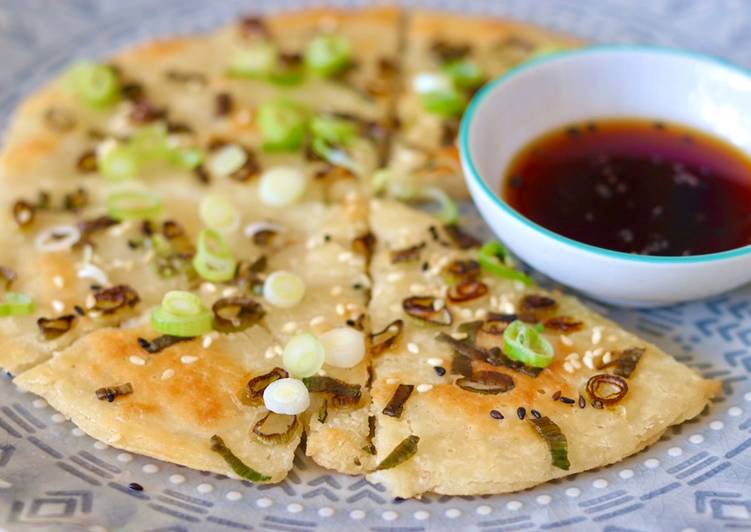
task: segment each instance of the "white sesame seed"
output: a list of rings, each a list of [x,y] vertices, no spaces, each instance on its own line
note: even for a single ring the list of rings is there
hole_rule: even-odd
[[[318,315],[311,319],[309,323],[310,323],[310,326],[316,326],[321,324],[325,321],[325,317],[320,315]]]
[[[295,321],[290,321],[286,323],[285,323],[282,328],[283,332],[287,333],[291,333],[295,331],[297,329],[297,325]]]
[[[475,319],[483,319],[487,316],[487,312],[485,309],[481,308],[479,309],[477,309],[475,313]]]
[[[567,346],[572,346],[573,344],[573,339],[572,341],[569,337],[562,335],[560,335],[560,342]]]
[[[350,252],[343,252],[338,255],[338,261],[341,262],[346,262],[350,261],[353,257],[353,254]]]
[[[345,309],[344,305],[340,303],[341,304],[337,304],[335,308],[337,314],[340,315],[344,315],[345,313]]]
[[[419,349],[418,345],[413,342],[411,342],[407,344],[407,348],[409,352],[414,354],[418,354],[420,350]]]
[[[205,348],[209,348],[213,342],[213,338],[210,336],[204,336],[202,342],[202,347]]]
[[[429,384],[419,384],[416,388],[417,392],[422,393],[428,392],[429,391],[433,389],[433,385]]]
[[[163,372],[161,376],[161,380],[167,380],[171,378],[175,375],[175,371],[173,369],[169,368]]]
[[[583,362],[586,367],[590,369],[595,369],[595,366],[592,357],[588,357],[586,355],[583,359]]]
[[[222,295],[224,297],[231,297],[237,294],[239,292],[238,291],[237,287],[228,287],[224,289],[223,288]]]
[[[461,315],[463,319],[472,319],[473,315],[472,310],[467,308],[464,308],[460,310]]]
[[[359,305],[351,302],[346,304],[346,309],[350,311],[350,312],[354,312],[358,310],[359,310]]]
[[[89,293],[86,298],[85,300],[85,304],[88,309],[89,309],[93,308],[96,304],[96,300],[93,294]]]
[[[616,335],[610,335],[605,339],[609,342],[616,342],[618,339]]]
[[[605,350],[601,347],[597,347],[593,352],[593,356],[596,357],[601,355],[604,351]]]
[[[423,285],[418,283],[412,283],[409,288],[410,292],[415,293],[420,293],[424,292],[427,288]]]
[[[129,357],[129,362],[132,364],[140,366],[144,366],[146,361],[141,357],[139,356],[133,355]]]
[[[464,332],[452,332],[451,334],[452,338],[456,339],[457,340],[462,340],[467,338],[468,334]]]
[[[215,293],[217,289],[216,285],[212,283],[208,282],[203,282],[200,286],[200,290],[205,293],[210,294]]]
[[[608,364],[611,362],[612,358],[612,353],[610,352],[606,352],[608,353],[605,353],[602,360],[603,364]]]
[[[569,373],[573,373],[574,372],[574,368],[572,364],[568,362],[565,362],[563,365],[565,371]]]
[[[271,347],[267,348],[264,354],[264,356],[266,359],[270,359],[274,358],[275,354],[273,349],[274,348]]]
[[[442,365],[443,361],[442,359],[438,358],[428,358],[426,361],[427,364],[434,367]]]
[[[278,355],[282,355],[283,351],[283,349],[280,345],[276,344],[278,345],[274,345],[273,349],[276,354]]]
[[[444,300],[440,298],[436,298],[433,302],[433,308],[435,311],[439,311],[444,308],[445,304]]]
[[[59,275],[55,275],[53,278],[53,283],[56,287],[61,288],[63,288],[65,282],[63,277]]]
[[[59,300],[54,300],[50,303],[52,307],[55,312],[60,313],[64,311],[65,309],[65,303]]]
[[[186,364],[186,365],[194,363],[198,360],[198,356],[182,355],[180,359],[181,363]]]
[[[340,295],[342,292],[342,287],[338,285],[337,285],[333,287],[332,288],[330,292],[331,295],[334,296]]]
[[[395,378],[388,378],[386,381],[386,383],[390,385],[395,384],[399,382],[399,380]]]

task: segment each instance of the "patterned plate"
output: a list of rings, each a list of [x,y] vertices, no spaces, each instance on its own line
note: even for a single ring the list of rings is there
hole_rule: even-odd
[[[692,530],[751,529],[751,288],[712,300],[657,310],[638,312],[601,308],[603,312],[707,375],[724,381],[725,398],[719,399],[698,419],[670,431],[650,449],[615,466],[559,480],[510,496],[462,497],[428,496],[419,501],[392,500],[381,487],[356,478],[326,472],[299,455],[287,480],[280,485],[257,486],[191,470],[118,451],[89,438],[40,399],[18,392],[9,380],[0,380],[0,530],[98,531],[111,530],[273,530],[290,531],[354,529],[416,531],[427,529],[502,531],[527,529],[628,530]],[[240,12],[311,5],[307,1],[269,0],[265,1],[141,0],[0,0],[0,125],[4,124],[19,98],[76,57],[106,55],[118,47],[158,35],[191,32],[222,24]],[[516,17],[604,42],[646,42],[700,50],[751,66],[751,13],[745,0],[688,1],[684,0],[551,0],[459,1],[437,0],[404,3]],[[140,482],[146,489],[139,493],[126,488],[130,482]]]

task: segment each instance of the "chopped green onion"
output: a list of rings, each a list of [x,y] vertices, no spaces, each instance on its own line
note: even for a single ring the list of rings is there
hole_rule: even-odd
[[[398,466],[409,459],[416,454],[420,438],[415,435],[410,435],[399,443],[376,467],[375,470],[379,471],[393,468]]]
[[[524,285],[531,285],[535,283],[529,276],[513,268],[513,263],[505,247],[500,242],[488,242],[480,248],[478,256],[478,261],[484,270],[496,276],[522,282]]]
[[[338,144],[345,144],[357,134],[357,130],[355,126],[351,121],[328,116],[319,116],[312,119],[310,127],[314,137],[322,139],[326,141]]]
[[[356,174],[361,174],[363,170],[361,166],[351,157],[349,153],[339,146],[333,146],[323,138],[319,137],[314,137],[311,143],[311,148],[313,152],[326,161],[333,165],[347,169]]]
[[[239,217],[238,213],[230,199],[223,195],[217,194],[211,194],[203,198],[199,206],[199,216],[202,222],[209,228],[219,230],[226,230],[237,226],[239,221]]]
[[[236,262],[228,245],[220,233],[212,229],[203,229],[199,234],[196,248],[196,253],[193,259],[193,266],[201,277],[209,281],[216,282],[225,282],[234,278],[236,267]]]
[[[297,168],[287,167],[276,167],[268,170],[261,176],[258,191],[261,201],[267,205],[275,207],[284,207],[298,202],[303,196],[307,187],[308,180],[305,174]]]
[[[535,327],[526,324],[520,320],[516,320],[507,326],[503,334],[503,351],[508,358],[536,368],[543,368],[548,366],[552,363],[554,356],[554,349],[551,343],[538,332]]]
[[[466,89],[472,89],[481,85],[484,80],[484,74],[480,67],[473,61],[465,59],[449,61],[442,66],[442,70],[453,82],[456,87]]]
[[[204,160],[204,152],[200,148],[193,147],[189,148],[179,148],[168,151],[167,159],[176,166],[188,170],[193,170],[202,164]]]
[[[245,165],[248,160],[248,154],[244,148],[236,144],[227,144],[218,149],[211,157],[208,162],[207,167],[211,174],[218,177],[227,177],[234,173]]]
[[[35,309],[35,306],[30,296],[22,293],[12,292],[6,292],[2,301],[0,301],[0,317],[15,316],[28,315],[33,313]]]
[[[167,159],[171,151],[167,141],[167,134],[166,127],[162,124],[158,124],[141,128],[134,133],[130,139],[129,146],[134,152],[139,160],[158,160]]]
[[[309,70],[318,75],[326,77],[331,76],[343,70],[349,65],[351,58],[351,47],[347,38],[341,35],[333,34],[323,34],[315,37],[309,44],[305,53],[305,61]]]
[[[439,204],[440,208],[436,215],[444,224],[449,225],[456,224],[459,220],[460,214],[457,205],[447,193],[438,187],[429,186],[422,189],[419,194],[420,198],[433,201]]]
[[[570,467],[570,462],[568,456],[568,449],[567,440],[560,427],[547,417],[531,418],[528,420],[533,426],[535,430],[545,441],[549,447],[553,465],[556,467],[567,471]]]
[[[459,91],[455,89],[443,89],[434,91],[427,92],[421,95],[423,107],[429,112],[444,117],[451,117],[459,115],[464,109],[467,103],[466,97]]]
[[[267,409],[277,414],[296,415],[305,412],[310,404],[310,396],[308,390],[301,380],[293,378],[283,378],[271,382],[265,389],[263,394],[264,404]]]
[[[283,351],[282,358],[285,369],[293,376],[298,378],[309,377],[318,372],[322,367],[325,360],[326,353],[323,345],[319,339],[310,334],[298,334],[289,340]]]
[[[284,100],[271,101],[261,105],[258,110],[258,124],[264,143],[264,149],[275,151],[292,151],[301,147],[305,139],[306,127],[306,114],[303,108],[295,102]]]
[[[161,210],[162,204],[159,198],[146,192],[136,191],[124,191],[112,193],[108,195],[105,201],[108,214],[116,220],[120,221],[128,219],[151,219],[157,216]]]
[[[364,359],[366,351],[365,338],[363,333],[350,327],[340,327],[328,331],[320,336],[320,341],[324,347],[326,363],[331,366],[341,368],[351,368],[356,366]]]
[[[75,94],[86,103],[93,106],[106,106],[112,104],[119,98],[120,90],[120,84],[117,76],[114,70],[109,66],[90,63],[80,63],[71,69],[69,76],[70,84]]]
[[[251,47],[237,51],[233,56],[230,62],[228,72],[230,76],[251,77],[261,77],[270,74],[274,69],[278,62],[278,50],[272,43],[266,42],[258,42]]]
[[[298,419],[296,415],[279,414],[274,412],[269,412],[257,422],[256,422],[252,429],[252,433],[263,443],[271,445],[279,445],[288,443],[297,432],[298,423]],[[305,392],[307,395],[307,388]]]
[[[113,180],[124,180],[136,177],[139,171],[140,166],[138,154],[128,145],[116,145],[107,150],[103,150],[100,156],[98,156],[97,166],[101,174],[107,178]]]
[[[211,438],[211,450],[219,454],[236,474],[243,479],[253,482],[265,482],[271,480],[271,477],[262,474],[254,470],[241,461],[226,445],[219,435],[213,435]]]
[[[163,334],[178,337],[193,337],[202,335],[212,330],[213,316],[210,310],[205,307],[197,295],[185,291],[170,291],[164,295],[161,306],[153,311],[151,317],[152,326],[159,332]]]

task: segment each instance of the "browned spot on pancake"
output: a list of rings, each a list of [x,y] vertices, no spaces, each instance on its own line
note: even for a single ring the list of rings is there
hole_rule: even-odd
[[[29,170],[40,161],[46,160],[46,157],[58,147],[59,143],[59,139],[48,135],[39,135],[30,138],[11,147],[5,152],[3,159],[3,164],[9,172],[16,172]],[[29,176],[23,176],[25,179]]]

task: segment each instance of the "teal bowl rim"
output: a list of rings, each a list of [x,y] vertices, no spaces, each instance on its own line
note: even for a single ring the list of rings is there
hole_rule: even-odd
[[[532,221],[515,210],[490,189],[477,170],[471,157],[468,144],[469,128],[477,109],[484,99],[497,87],[524,72],[540,65],[575,56],[617,51],[628,52],[655,53],[682,57],[704,62],[730,70],[745,77],[751,82],[751,70],[742,67],[725,60],[701,53],[666,47],[649,45],[596,45],[585,48],[548,54],[515,67],[487,84],[477,93],[470,103],[462,118],[459,133],[459,148],[462,159],[466,162],[470,172],[468,178],[475,181],[483,193],[487,195],[496,206],[520,222],[541,233],[563,244],[603,256],[608,258],[655,264],[683,264],[707,262],[729,259],[751,254],[751,244],[725,251],[707,254],[690,256],[656,256],[632,254],[599,247],[577,241],[554,232]]]

